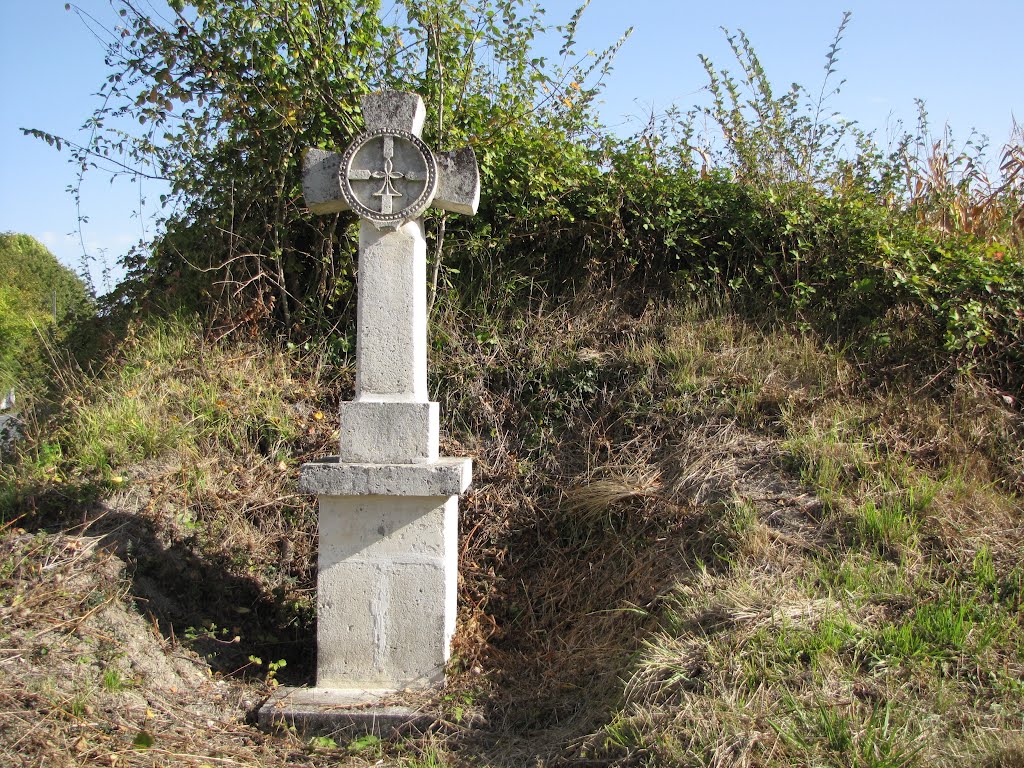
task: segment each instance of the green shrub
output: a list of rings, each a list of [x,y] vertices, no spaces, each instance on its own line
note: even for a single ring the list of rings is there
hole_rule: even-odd
[[[92,301],[83,282],[70,270],[60,264],[50,251],[29,235],[9,233],[0,233],[0,389],[5,390],[18,384],[22,388],[44,378],[40,363],[41,341],[60,342],[79,319],[92,315]]]
[[[1019,143],[1004,150],[999,181],[975,172],[983,159],[946,141],[932,144],[923,112],[917,132],[887,149],[829,111],[840,44],[850,17],[845,13],[826,53],[821,88],[776,90],[744,33],[728,35],[738,68],[736,76],[702,58],[709,79],[707,104],[684,113],[674,108],[633,137],[613,138],[596,122],[591,106],[621,39],[597,54],[575,52],[576,13],[563,27],[562,67],[535,57],[530,41],[549,31],[540,12],[522,0],[492,0],[471,6],[452,0],[398,3],[404,28],[373,4],[336,0],[313,7],[290,0],[274,0],[260,14],[241,1],[195,3],[195,26],[182,32],[121,2],[129,43],[114,50],[97,125],[118,109],[147,126],[134,138],[104,126],[90,147],[71,147],[77,160],[112,152],[143,174],[155,164],[170,178],[179,207],[151,248],[128,256],[129,278],[109,302],[132,313],[185,306],[228,328],[283,335],[299,346],[327,334],[333,354],[347,355],[353,322],[355,229],[352,216],[312,217],[301,205],[301,151],[314,145],[341,149],[360,128],[358,96],[374,88],[401,87],[422,93],[428,110],[424,138],[439,149],[472,144],[479,162],[483,191],[480,212],[472,218],[429,213],[427,229],[438,295],[479,322],[544,298],[610,293],[631,298],[631,309],[681,293],[700,300],[728,298],[732,305],[758,318],[782,319],[837,343],[881,372],[899,371],[921,382],[943,382],[967,370],[1014,394],[1024,392],[1023,157]],[[147,132],[155,124],[167,141],[154,147]],[[42,131],[28,131],[54,144],[65,141]]]

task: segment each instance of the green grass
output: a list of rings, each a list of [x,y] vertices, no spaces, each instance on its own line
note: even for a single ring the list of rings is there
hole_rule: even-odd
[[[872,552],[849,552],[838,558],[833,556],[823,558],[816,563],[816,567],[812,574],[812,580],[817,583],[825,594],[840,599],[852,599],[861,601],[899,592],[905,587],[909,576],[902,564],[880,559]]]
[[[912,513],[900,499],[878,504],[872,500],[868,500],[855,514],[853,523],[856,542],[863,547],[881,553],[900,547],[913,548],[917,542],[917,523]]]
[[[116,669],[108,667],[104,670],[101,680],[101,684],[104,690],[110,693],[119,692],[130,686],[130,683],[124,679],[120,672]]]
[[[128,337],[120,346],[108,368],[95,375],[69,369],[62,374],[71,390],[81,394],[65,402],[66,412],[51,441],[52,462],[71,466],[74,470],[110,478],[119,468],[176,453],[186,458],[189,465],[196,466],[214,450],[246,456],[258,455],[276,463],[290,457],[286,446],[297,439],[299,428],[285,404],[286,389],[289,385],[284,360],[255,349],[224,349],[207,344],[195,326],[181,319],[157,323]]]
[[[866,768],[899,768],[913,764],[921,746],[917,741],[918,731],[890,704],[867,707],[858,705],[845,707],[821,701],[806,705],[790,697],[786,702],[788,720],[776,727],[780,735],[793,754],[814,754],[815,758],[812,764],[835,766],[862,766]]]
[[[1013,733],[1022,723],[1010,713],[1024,710],[1020,687],[1022,632],[1017,497],[995,486],[991,478],[1007,478],[994,435],[1006,435],[999,413],[974,409],[976,423],[929,400],[863,388],[839,356],[808,343],[765,342],[763,359],[746,358],[746,332],[720,327],[706,348],[692,340],[696,327],[667,334],[668,354],[649,344],[636,359],[664,365],[674,398],[673,413],[721,413],[750,429],[779,436],[782,466],[817,503],[809,520],[797,516],[790,531],[780,510],[742,499],[721,507],[720,527],[731,537],[730,554],[681,579],[678,590],[662,609],[660,631],[646,642],[620,707],[603,731],[607,756],[643,755],[649,764],[711,765],[890,766],[961,765],[986,753],[982,732]],[[943,715],[957,711],[955,724]]]

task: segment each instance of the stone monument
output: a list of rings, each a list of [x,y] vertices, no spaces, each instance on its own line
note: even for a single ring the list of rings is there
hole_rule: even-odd
[[[312,149],[305,155],[303,189],[307,206],[319,215],[352,209],[360,217],[355,399],[341,404],[339,454],[301,467],[300,489],[319,497],[319,565],[317,607],[317,676],[315,689],[282,689],[260,710],[261,723],[285,722],[317,730],[354,723],[384,728],[408,721],[416,712],[384,705],[397,692],[427,689],[442,681],[456,620],[458,496],[471,484],[471,459],[438,457],[438,403],[428,401],[427,378],[426,246],[421,215],[432,207],[472,216],[479,203],[479,173],[472,148],[435,154],[420,138],[425,116],[423,101],[412,93],[384,92],[365,96],[361,102],[365,129],[342,154]]]

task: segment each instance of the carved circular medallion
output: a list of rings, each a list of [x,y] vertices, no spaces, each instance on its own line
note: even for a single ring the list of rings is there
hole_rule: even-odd
[[[359,134],[343,155],[340,170],[341,191],[346,202],[359,216],[379,225],[397,225],[420,215],[430,206],[437,189],[437,169],[433,154],[419,138],[411,133],[392,129],[379,129]]]

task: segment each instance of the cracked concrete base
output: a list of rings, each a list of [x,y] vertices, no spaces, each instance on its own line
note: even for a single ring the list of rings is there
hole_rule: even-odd
[[[402,701],[398,692],[385,690],[364,690],[281,687],[258,709],[257,720],[260,728],[266,731],[293,728],[305,737],[320,736],[354,738],[367,734],[388,738],[423,732],[438,720],[438,715]]]

